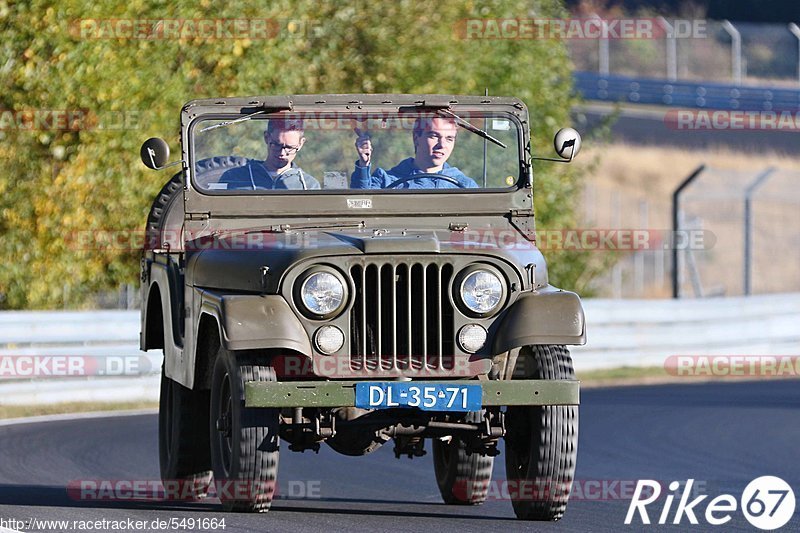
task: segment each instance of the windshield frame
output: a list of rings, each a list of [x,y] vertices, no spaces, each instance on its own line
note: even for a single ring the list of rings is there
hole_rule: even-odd
[[[247,114],[234,115],[230,114],[208,114],[193,120],[189,126],[189,169],[192,187],[200,193],[208,195],[237,196],[257,196],[293,193],[291,189],[261,189],[257,190],[243,189],[211,189],[198,186],[195,174],[196,155],[195,142],[196,134],[202,132],[201,126],[203,122],[217,120],[224,121],[233,120],[247,116]],[[522,139],[523,126],[517,117],[507,112],[479,110],[484,114],[496,113],[496,118],[502,118],[510,121],[516,129],[517,147],[509,145],[506,149],[517,148],[517,178],[513,186],[501,187],[480,187],[476,189],[463,189],[470,194],[508,191],[512,189],[518,189],[526,178],[521,156],[524,150]],[[302,194],[345,194],[358,193],[365,190],[372,191],[371,194],[442,194],[453,193],[455,189],[392,189],[388,188],[380,189],[322,189],[314,189],[302,190]],[[254,118],[250,120],[267,122],[272,115],[266,114],[259,118]],[[220,127],[219,131],[238,127],[238,122]],[[465,132],[461,135],[478,135],[465,128],[459,127]],[[473,178],[478,184],[479,178]]]
[[[208,120],[229,120],[239,118],[269,106],[269,101],[275,97],[262,97],[264,104],[255,98],[188,102],[182,112],[182,155],[188,166],[184,169],[185,213],[200,212],[205,214],[224,213],[236,216],[255,215],[268,212],[277,216],[287,216],[300,210],[294,201],[294,209],[286,209],[289,198],[296,199],[308,215],[323,214],[330,216],[334,214],[353,215],[360,210],[350,207],[352,198],[365,198],[371,206],[361,211],[362,216],[374,216],[380,213],[391,214],[437,212],[441,213],[464,212],[487,213],[532,207],[530,182],[532,181],[530,159],[527,149],[529,137],[527,108],[518,99],[495,97],[473,97],[453,96],[454,103],[450,108],[457,114],[472,116],[482,114],[494,114],[511,121],[516,130],[518,175],[514,185],[502,188],[456,189],[396,189],[242,190],[208,190],[195,185],[195,135],[200,124]],[[429,95],[310,95],[283,97],[281,109],[301,116],[314,113],[385,114],[400,114],[417,106],[422,113],[435,112],[436,108],[418,105]],[[410,198],[401,209],[395,208],[399,197]],[[487,202],[483,200],[476,202],[476,195],[494,199]],[[361,99],[369,99],[377,103],[363,104]],[[342,198],[333,205],[331,197]],[[257,199],[257,205],[245,199]],[[462,135],[475,135],[466,130]],[[237,127],[235,123],[225,128]],[[332,103],[328,99],[340,99]]]

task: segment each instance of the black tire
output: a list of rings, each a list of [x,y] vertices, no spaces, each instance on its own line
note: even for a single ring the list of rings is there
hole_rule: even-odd
[[[209,428],[209,391],[191,390],[165,376],[162,368],[160,400],[159,405],[159,454],[160,472],[165,488],[173,487],[182,498],[189,495],[199,498],[206,497],[212,478],[208,428]]]
[[[444,503],[454,505],[477,505],[485,501],[492,476],[494,457],[477,453],[468,454],[465,443],[461,438],[453,436],[449,443],[434,438],[432,443],[434,468],[437,484]],[[469,413],[466,418],[466,422],[476,422],[480,420],[480,413]]]
[[[269,510],[276,488],[279,453],[279,409],[244,408],[244,383],[250,381],[276,381],[275,371],[267,362],[250,355],[232,353],[220,345],[212,376],[210,429],[211,433],[211,455],[217,493],[225,509],[229,511],[250,512],[265,512]]]
[[[183,180],[184,172],[179,172],[172,176],[155,197],[147,217],[146,226],[146,248],[151,249],[163,248],[166,242],[174,250],[181,249],[181,229],[184,221],[183,198],[184,185]],[[198,161],[195,165],[195,172],[197,183],[204,187],[211,183],[216,183],[225,171],[247,164],[247,158],[232,156],[218,156]]]
[[[526,407],[509,407],[506,416],[506,469],[510,487],[515,487],[512,496],[512,504],[517,518],[525,520],[554,521],[562,518],[565,512],[576,466],[578,438],[578,406],[530,406]],[[566,347],[558,345],[534,345],[522,349],[516,368],[524,367],[524,376],[528,379],[575,379],[571,357]]]

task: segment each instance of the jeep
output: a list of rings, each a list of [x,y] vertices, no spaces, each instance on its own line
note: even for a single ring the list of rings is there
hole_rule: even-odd
[[[570,162],[580,148],[580,135],[566,127],[555,137],[556,158],[532,157],[528,108],[517,98],[437,95],[354,94],[277,96],[194,100],[181,109],[180,161],[169,163],[169,144],[158,138],[147,139],[140,150],[143,163],[153,170],[180,164],[180,169],[158,194],[147,217],[147,242],[141,258],[141,350],[163,349],[159,418],[160,469],[163,480],[187,482],[207,493],[213,483],[226,510],[267,512],[274,497],[281,439],[291,452],[318,451],[322,443],[345,455],[360,457],[392,441],[395,457],[422,457],[429,439],[437,484],[445,504],[480,504],[486,499],[495,457],[503,451],[510,486],[530,485],[524,498],[511,496],[515,516],[525,520],[558,520],[565,512],[577,456],[579,387],[567,346],[586,343],[584,315],[578,295],[549,285],[545,259],[535,243],[533,203],[533,160]]]

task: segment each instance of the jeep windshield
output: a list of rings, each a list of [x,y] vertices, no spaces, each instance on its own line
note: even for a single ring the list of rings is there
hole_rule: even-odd
[[[342,190],[369,190],[375,192],[395,193],[428,191],[461,192],[514,188],[521,182],[521,127],[516,117],[502,112],[428,110],[408,112],[359,112],[347,113],[328,111],[290,112],[213,115],[194,122],[190,128],[190,155],[194,188],[208,194],[277,194],[285,191],[315,193]]]

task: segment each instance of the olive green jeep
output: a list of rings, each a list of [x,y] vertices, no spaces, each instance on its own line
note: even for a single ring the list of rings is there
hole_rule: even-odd
[[[479,504],[485,500],[501,438],[509,483],[532,485],[526,497],[511,497],[516,516],[528,520],[558,520],[565,511],[577,455],[579,386],[566,345],[585,344],[584,314],[578,295],[550,286],[545,261],[535,242],[532,159],[531,155],[528,110],[519,99],[494,96],[387,95],[317,95],[211,99],[188,102],[181,111],[180,160],[169,164],[169,147],[162,139],[148,139],[141,148],[142,161],[153,170],[179,164],[181,169],[158,194],[147,219],[147,245],[141,260],[142,298],[141,349],[164,349],[159,420],[160,467],[163,480],[183,480],[208,490],[213,480],[222,503],[228,510],[268,511],[275,492],[280,439],[293,451],[318,450],[323,442],[343,455],[364,456],[392,440],[396,457],[424,455],[426,439],[432,442],[435,476],[445,504]],[[571,161],[581,145],[576,131],[566,128],[556,134],[558,161]]]

